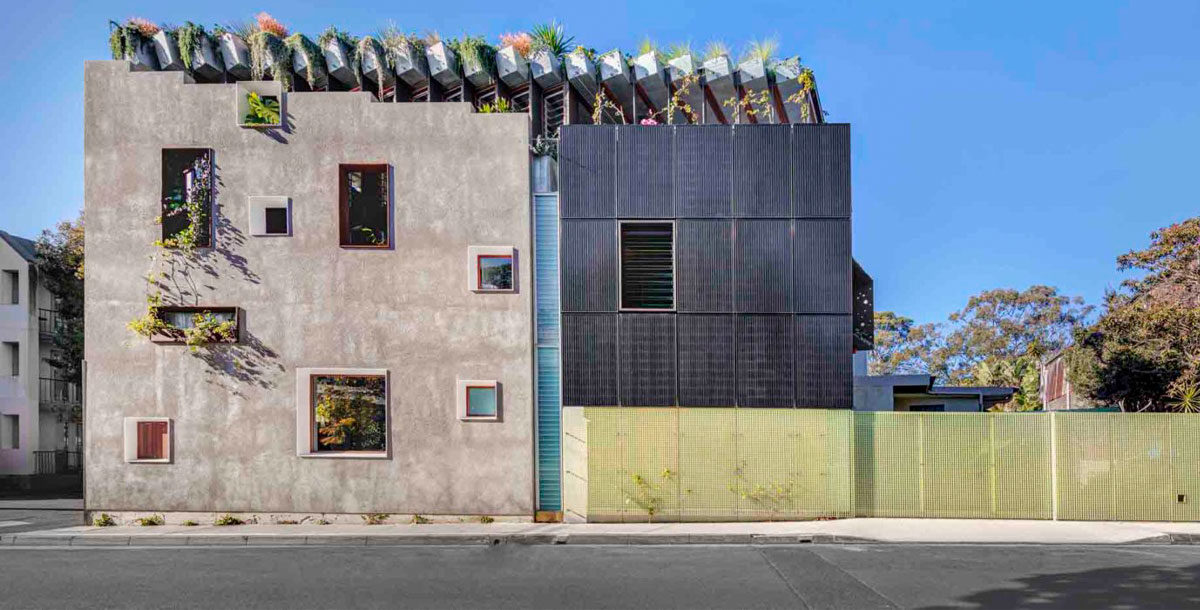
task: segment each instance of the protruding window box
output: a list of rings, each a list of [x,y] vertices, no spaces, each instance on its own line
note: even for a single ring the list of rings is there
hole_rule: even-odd
[[[354,88],[358,86],[357,76],[351,65],[350,54],[355,50],[346,48],[338,38],[330,39],[322,50],[324,55],[328,72],[328,76],[348,88]]]
[[[456,401],[458,418],[462,421],[473,421],[496,422],[501,420],[501,407],[502,399],[501,384],[495,380],[470,380],[458,379],[456,383]]]
[[[474,87],[485,87],[494,83],[496,78],[487,65],[476,56],[462,61],[462,67],[464,76]]]
[[[311,89],[325,89],[328,85],[328,75],[322,61],[313,61],[311,67],[307,54],[298,49],[293,51],[293,70],[298,77],[303,79]],[[300,46],[304,48],[317,49],[316,44],[301,35],[302,41]],[[323,57],[324,51],[316,51]]]
[[[249,79],[251,75],[249,49],[243,40],[235,34],[227,32],[220,35],[219,40],[220,53],[223,60],[226,72],[235,79]]]
[[[166,71],[179,71],[183,70],[185,66],[183,62],[175,39],[173,35],[165,30],[161,30],[152,37],[152,41],[160,69]]]
[[[290,201],[288,197],[280,196],[250,196],[249,201],[249,227],[251,236],[291,236],[291,218]]]
[[[166,325],[165,329],[150,338],[153,343],[167,345],[182,345],[186,343],[187,331],[197,326],[197,317],[206,318],[220,323],[234,322],[231,330],[223,334],[212,332],[201,338],[202,344],[235,344],[240,342],[240,315],[237,307],[215,306],[211,307],[193,306],[159,306],[157,310],[157,317]]]
[[[172,419],[164,417],[124,417],[123,422],[123,432],[124,458],[127,463],[169,464],[172,460],[173,430]]]
[[[457,56],[444,42],[440,41],[426,48],[426,54],[430,76],[444,87],[451,88],[461,85],[462,80],[459,74],[459,64]]]
[[[395,86],[395,76],[388,64],[381,45],[377,41],[364,39],[360,44],[361,62],[360,66],[364,80],[369,81],[371,88],[377,92]],[[365,88],[368,83],[363,83]]]
[[[516,250],[510,246],[468,246],[468,290],[478,293],[512,293],[517,291],[517,261]]]
[[[629,68],[624,56],[618,48],[600,56],[598,60],[598,69],[601,83],[617,98],[615,102],[622,106],[628,105],[632,100],[632,93]]]
[[[224,64],[221,60],[217,49],[209,35],[200,36],[197,47],[192,52],[192,64],[191,71],[197,77],[206,81],[217,81],[222,79],[225,73]]]
[[[737,98],[737,91],[734,67],[728,56],[721,55],[705,61],[703,65],[706,84],[712,95],[714,101],[730,123],[734,122],[733,114],[737,108],[724,105],[726,101]]]
[[[421,48],[405,40],[389,51],[392,55],[396,76],[410,87],[417,88],[424,87],[428,84],[429,76],[429,70],[426,56]]]
[[[502,48],[497,52],[496,60],[498,76],[503,83],[510,87],[517,87],[528,83],[530,77],[528,60],[517,51],[514,46],[510,45]]]
[[[595,66],[583,50],[578,49],[564,57],[564,65],[567,78],[574,88],[591,104],[597,91],[596,70]]]
[[[669,96],[665,71],[663,66],[659,61],[656,53],[650,52],[633,59],[632,66],[634,79],[657,111],[665,107],[668,102]]]
[[[278,128],[282,126],[283,119],[285,115],[285,98],[281,83],[277,81],[238,81],[235,90],[236,95],[235,108],[238,125],[242,127],[264,129]],[[250,93],[256,94],[264,101],[273,100],[278,104],[279,112],[279,121],[272,123],[268,122],[260,123],[248,120],[251,114]]]
[[[677,92],[682,90],[686,86],[687,91],[681,94],[681,100],[690,106],[693,115],[687,118],[681,110],[676,117],[676,121],[699,121],[704,103],[704,97],[701,83],[698,76],[699,65],[694,56],[690,54],[685,54],[668,61],[667,70],[668,79]]]
[[[749,97],[754,100],[764,99],[762,104],[751,104],[754,114],[755,123],[777,123],[779,118],[775,116],[769,76],[765,64],[761,58],[752,58],[740,64],[738,68],[738,77],[741,85]],[[765,91],[766,97],[762,98]]]
[[[815,92],[810,91],[809,98],[806,102],[796,101],[787,101],[797,96],[804,87],[799,81],[803,68],[797,56],[774,63],[772,67],[775,73],[775,85],[787,119],[791,123],[812,123],[817,122],[814,105],[811,100]]]
[[[548,87],[558,84],[563,81],[563,75],[559,58],[546,48],[533,52],[529,62],[532,77],[539,86]]]
[[[331,458],[388,459],[390,446],[389,382],[388,369],[348,368],[296,368],[296,443],[297,455],[304,458]]]

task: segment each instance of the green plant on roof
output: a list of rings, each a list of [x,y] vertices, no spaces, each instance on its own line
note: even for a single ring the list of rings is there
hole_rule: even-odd
[[[747,46],[741,57],[741,62],[753,60],[761,60],[764,64],[768,64],[774,57],[779,47],[778,40],[773,37],[750,41]]]
[[[120,24],[114,21],[110,21],[111,32],[109,42],[111,55],[114,60],[134,59],[139,48],[162,29],[157,25],[143,18],[132,17]]]
[[[706,61],[722,56],[730,56],[731,52],[729,46],[722,41],[711,41],[707,43],[702,59]]]
[[[324,71],[326,67],[324,54],[319,46],[302,34],[296,33],[284,39],[284,43],[293,51],[293,56],[298,53],[305,58],[306,70],[306,79],[310,85],[315,81],[317,70]]]
[[[539,24],[533,27],[530,33],[532,39],[531,54],[535,54],[539,51],[544,49],[557,56],[561,56],[569,52],[574,42],[574,36],[566,36],[564,26],[553,20],[548,23]]]
[[[665,53],[665,60],[668,61],[681,57],[688,56],[693,56],[694,54],[690,41],[686,41],[681,43],[675,43],[670,45]]]
[[[176,28],[171,32],[177,43],[182,61],[188,70],[192,70],[194,58],[201,46],[203,39],[207,38],[215,50],[217,43],[214,34],[209,34],[202,25],[188,21],[183,25]]]
[[[655,42],[648,37],[645,37],[639,45],[636,56],[640,57],[653,52],[655,58],[661,62],[665,61],[665,57]]]
[[[285,90],[291,90],[292,80],[292,50],[284,40],[288,34],[287,29],[264,11],[258,15],[254,23],[241,26],[243,31],[250,27],[250,32],[243,37],[250,51],[252,80],[263,80],[269,68],[273,79],[280,82]]]
[[[383,48],[390,68],[396,70],[400,59],[405,56],[416,62],[420,62],[424,55],[426,47],[425,41],[419,36],[415,34],[406,34],[392,22],[379,31],[379,41]]]
[[[379,40],[369,35],[360,39],[355,50],[355,64],[361,68],[365,56],[369,53],[373,53],[376,59],[375,80],[379,89],[379,94],[381,98],[384,85],[384,72],[387,68],[387,56],[382,45]],[[364,71],[360,69],[355,73],[358,77],[360,87],[365,85],[363,78]]]
[[[500,113],[511,113],[518,112],[515,107],[505,98],[498,98],[493,102],[485,103],[478,108],[478,112],[483,114]]]
[[[264,98],[254,91],[247,94],[248,112],[243,119],[244,124],[253,125],[279,125],[281,120],[281,108],[278,100],[271,96]]]
[[[585,57],[590,61],[595,62],[597,54],[595,49],[585,47],[580,45],[575,48],[573,52],[577,54],[581,54]]]
[[[359,68],[358,57],[356,52],[359,40],[346,32],[338,29],[331,24],[318,38],[317,45],[323,50],[328,48],[331,42],[335,40],[339,42],[343,50],[347,56],[350,70],[356,75],[359,73]]]
[[[458,55],[464,74],[469,68],[473,71],[481,69],[489,73],[494,73],[496,48],[486,42],[485,38],[481,36],[465,36],[458,39],[449,41],[445,44]]]

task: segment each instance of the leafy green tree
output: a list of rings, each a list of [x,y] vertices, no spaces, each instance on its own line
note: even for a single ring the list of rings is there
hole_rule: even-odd
[[[997,406],[994,410],[1007,411],[1028,411],[1041,410],[1043,406],[1040,397],[1040,373],[1039,360],[1032,356],[1021,356],[1011,359],[994,359],[979,363],[971,373],[972,382],[978,385],[1012,387],[1016,388],[1013,398],[1006,403]]]
[[[877,311],[874,315],[874,347],[870,354],[867,372],[872,375],[907,374],[926,374],[929,370],[927,356],[941,337],[935,324],[917,324],[910,318],[888,311]]]
[[[53,348],[46,360],[53,366],[59,369],[64,379],[79,384],[82,377],[83,346],[84,234],[84,220],[82,212],[76,220],[60,222],[53,230],[45,229],[36,244],[38,274],[49,291],[56,296],[58,321],[53,330]]]

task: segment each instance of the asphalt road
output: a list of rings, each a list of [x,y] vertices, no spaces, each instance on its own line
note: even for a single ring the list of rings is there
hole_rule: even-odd
[[[1083,608],[1179,608],[1200,606],[1200,546],[1052,546],[880,545],[723,546],[304,547],[52,548],[0,548],[0,608],[469,608]]]

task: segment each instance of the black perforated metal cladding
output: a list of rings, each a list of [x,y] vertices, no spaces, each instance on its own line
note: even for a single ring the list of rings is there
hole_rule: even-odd
[[[729,128],[721,126],[676,126],[675,131],[676,161],[677,216],[681,218],[694,217],[730,217],[732,212],[733,132]]]
[[[617,223],[612,220],[575,220],[562,220],[560,246],[562,272],[561,283],[563,312],[617,311]]]
[[[794,407],[793,374],[793,315],[738,315],[737,349],[738,405],[748,407]]]
[[[850,134],[849,125],[838,124],[796,126],[793,130],[792,155],[791,166],[793,170],[793,199],[796,217],[834,217],[849,218],[851,213]]]
[[[676,226],[677,271],[676,275],[678,311],[683,312],[733,312],[732,235],[732,220],[698,220],[678,220]]]
[[[611,127],[594,127],[587,129],[570,128],[560,129],[559,154],[559,177],[561,218],[612,218],[615,214],[615,130]]]
[[[802,219],[796,221],[795,245],[793,266],[796,295],[796,311],[800,313],[828,313],[849,314],[852,309],[851,229],[849,220],[833,219]]]
[[[562,320],[563,404],[579,406],[612,406],[618,404],[617,335],[619,315],[615,314],[564,314]]]
[[[616,127],[617,135],[617,216],[624,218],[674,218],[674,155],[673,130],[669,128],[648,129],[637,125]]]
[[[730,406],[736,404],[735,347],[735,316],[728,314],[682,314],[677,317],[679,374],[679,405],[684,406]]]
[[[737,311],[747,313],[782,313],[791,311],[792,258],[791,222],[774,220],[737,220],[735,224],[735,243],[734,270],[736,281],[735,302]]]
[[[790,199],[790,129],[777,126],[739,125],[734,132],[735,151],[734,158],[734,214],[739,217],[763,217],[786,218],[793,216]]]
[[[851,315],[802,315],[796,317],[796,371],[797,405],[801,407],[848,408],[852,406],[852,358]]]
[[[874,325],[873,280],[855,260],[853,266],[853,321],[854,349],[859,350],[871,350],[874,346]]]
[[[669,406],[675,404],[676,376],[675,314],[621,313],[619,317],[619,337],[620,401],[623,406]]]

